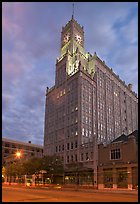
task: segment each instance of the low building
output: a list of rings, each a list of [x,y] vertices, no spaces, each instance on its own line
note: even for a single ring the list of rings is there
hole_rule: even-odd
[[[117,189],[120,188],[125,188],[132,189],[137,188],[138,182],[138,132],[137,130],[127,136],[123,134],[121,136],[114,140],[109,144],[100,144],[98,147],[98,154],[99,158],[98,169],[98,189],[109,188]]]
[[[5,138],[2,138],[2,163],[3,165],[7,163],[12,162],[17,159],[19,153],[19,157],[25,159],[25,158],[36,157],[42,157],[43,155],[43,146],[30,143],[32,142],[30,141],[27,142],[29,143],[13,140]],[[18,154],[15,153],[19,152],[18,153]]]

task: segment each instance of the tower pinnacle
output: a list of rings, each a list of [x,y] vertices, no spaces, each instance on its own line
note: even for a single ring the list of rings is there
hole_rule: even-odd
[[[74,2],[72,5],[72,20],[74,17]]]

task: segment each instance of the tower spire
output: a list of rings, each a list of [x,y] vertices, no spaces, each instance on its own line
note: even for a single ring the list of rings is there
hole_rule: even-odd
[[[72,5],[72,18],[74,18],[74,2]]]

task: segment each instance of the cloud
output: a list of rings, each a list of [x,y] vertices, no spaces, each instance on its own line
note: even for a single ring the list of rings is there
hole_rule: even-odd
[[[43,144],[45,104],[45,92],[46,86],[50,87],[54,85],[55,77],[55,69],[56,57],[60,57],[60,46],[61,28],[70,20],[72,13],[72,2],[58,2],[60,3],[53,2],[3,2],[2,23],[2,43],[3,53],[2,60],[2,81],[3,85],[2,89],[3,93],[2,103],[3,113],[3,136],[10,137],[14,139],[22,140],[26,141],[31,140],[35,143],[39,144]],[[137,4],[128,2],[123,2],[119,3],[115,2],[92,2],[75,2],[75,13],[74,15],[77,22],[84,26],[85,38],[85,49],[93,54],[95,50],[101,59],[106,61],[108,66],[111,66],[115,72],[119,74],[126,82],[133,83],[135,90],[137,86],[137,15],[132,15]]]
[[[122,27],[121,30],[123,36],[125,36],[125,39],[129,42],[127,43],[134,44],[138,42],[138,19],[136,18],[132,18],[129,23]]]

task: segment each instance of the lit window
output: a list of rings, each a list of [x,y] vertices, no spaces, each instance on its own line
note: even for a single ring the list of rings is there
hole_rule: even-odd
[[[84,135],[84,127],[82,130],[82,135]]]
[[[101,123],[101,131],[103,129],[103,125]]]
[[[118,93],[114,92],[114,95],[117,96],[117,94]]]

